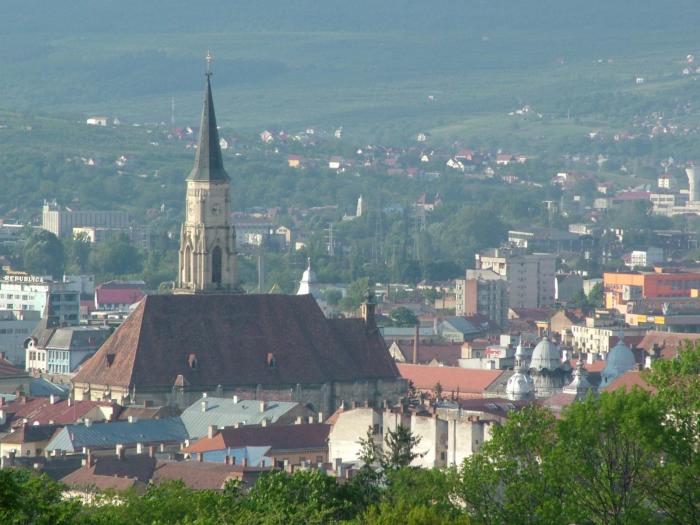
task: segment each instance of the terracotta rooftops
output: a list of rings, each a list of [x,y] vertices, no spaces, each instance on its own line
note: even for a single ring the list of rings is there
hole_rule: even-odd
[[[620,389],[630,390],[636,387],[653,393],[657,390],[645,381],[644,376],[642,371],[635,370],[631,370],[624,373],[616,378],[603,388],[604,391],[614,391]]]
[[[226,295],[151,295],[144,298],[126,320],[102,346],[98,352],[83,365],[74,378],[74,384],[92,384],[170,390],[179,376],[191,387],[216,386],[321,384],[334,381],[348,381],[398,378],[398,372],[378,331],[359,319],[326,319],[312,296],[230,294]]]
[[[495,381],[502,375],[503,371],[499,370],[468,369],[455,367],[447,367],[406,364],[401,363],[397,365],[402,377],[411,381],[416,389],[423,390],[431,390],[439,383],[444,391],[459,391],[466,394],[481,394]]]
[[[182,451],[189,453],[202,452],[249,447],[268,446],[273,450],[283,450],[287,451],[294,450],[325,449],[331,427],[329,424],[316,423],[312,424],[253,426],[245,426],[237,428],[226,428],[219,430],[212,438],[204,437]]]

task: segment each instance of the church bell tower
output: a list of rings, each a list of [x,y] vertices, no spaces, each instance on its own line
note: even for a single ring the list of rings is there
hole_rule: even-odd
[[[199,139],[194,166],[187,179],[185,220],[181,228],[178,281],[174,293],[182,294],[238,292],[235,244],[235,231],[230,218],[230,200],[229,177],[224,168],[217,127],[211,88],[211,55],[208,53],[204,100]]]

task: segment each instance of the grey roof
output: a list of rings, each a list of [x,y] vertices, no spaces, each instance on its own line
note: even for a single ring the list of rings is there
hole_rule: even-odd
[[[207,73],[203,110],[201,119],[199,140],[193,169],[188,177],[188,180],[199,181],[219,181],[224,182],[228,181],[229,177],[224,168],[218,133],[210,80],[211,73]]]
[[[473,324],[466,319],[462,317],[456,316],[448,317],[441,323],[444,331],[445,326],[449,330],[453,330],[463,334],[468,334],[479,333],[481,330]]]
[[[54,383],[44,378],[31,378],[29,381],[29,395],[33,397],[48,397],[52,394],[57,395],[63,398],[67,398],[70,392],[70,385],[62,385]]]
[[[395,327],[390,326],[386,327],[380,327],[380,331],[383,337],[388,338],[397,338],[412,339],[415,334],[415,327]],[[423,326],[419,327],[419,336],[429,336],[436,335],[433,326]]]
[[[562,368],[562,362],[560,349],[556,344],[552,342],[545,336],[536,346],[533,352],[531,362],[530,360],[529,368],[539,370],[546,369],[552,371],[559,368]]]
[[[73,327],[62,327],[56,329],[47,346],[49,348],[66,350],[89,349],[97,349],[107,338],[110,334],[110,329],[105,327],[91,326],[75,326]]]
[[[265,401],[264,411],[261,411],[261,400],[241,400],[234,404],[233,398],[204,397],[184,410],[180,417],[191,439],[206,436],[210,425],[220,428],[234,426],[239,423],[249,425],[260,424],[265,418],[268,423],[273,423],[300,404],[295,402]],[[206,410],[203,409],[202,403],[206,403]]]
[[[180,418],[167,418],[165,419],[136,421],[132,423],[124,422],[93,423],[88,426],[84,424],[74,424],[65,426],[49,443],[46,448],[49,451],[81,452],[83,447],[94,448],[111,448],[118,444],[127,445],[154,443],[180,443],[185,441],[189,436]]]

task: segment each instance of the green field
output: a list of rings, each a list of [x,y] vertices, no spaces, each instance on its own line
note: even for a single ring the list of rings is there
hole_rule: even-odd
[[[473,139],[511,134],[547,138],[588,131],[588,123],[573,123],[566,115],[590,119],[590,115],[577,113],[577,99],[602,93],[627,92],[652,97],[690,81],[677,77],[686,54],[700,52],[691,21],[700,18],[700,3],[677,0],[673,9],[662,6],[635,6],[632,14],[624,1],[478,1],[422,3],[410,0],[327,2],[273,0],[265,3],[213,0],[194,3],[177,0],[154,0],[144,5],[136,0],[58,3],[39,0],[6,0],[0,8],[0,109],[66,115],[73,118],[102,113],[135,122],[167,122],[170,118],[170,100],[175,97],[177,123],[194,123],[199,110],[204,52],[210,48],[215,56],[215,88],[220,120],[224,126],[249,131],[266,127],[292,129],[309,126],[342,126],[350,136],[405,140],[419,131],[433,131],[438,139]],[[526,104],[543,114],[548,124],[521,122],[517,130],[506,114]],[[635,86],[632,80],[638,74],[650,79],[644,86]]]

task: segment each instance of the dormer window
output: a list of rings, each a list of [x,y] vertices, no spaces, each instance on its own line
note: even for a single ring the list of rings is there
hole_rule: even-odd
[[[271,369],[276,368],[276,360],[273,353],[268,353],[267,356],[267,367]]]

